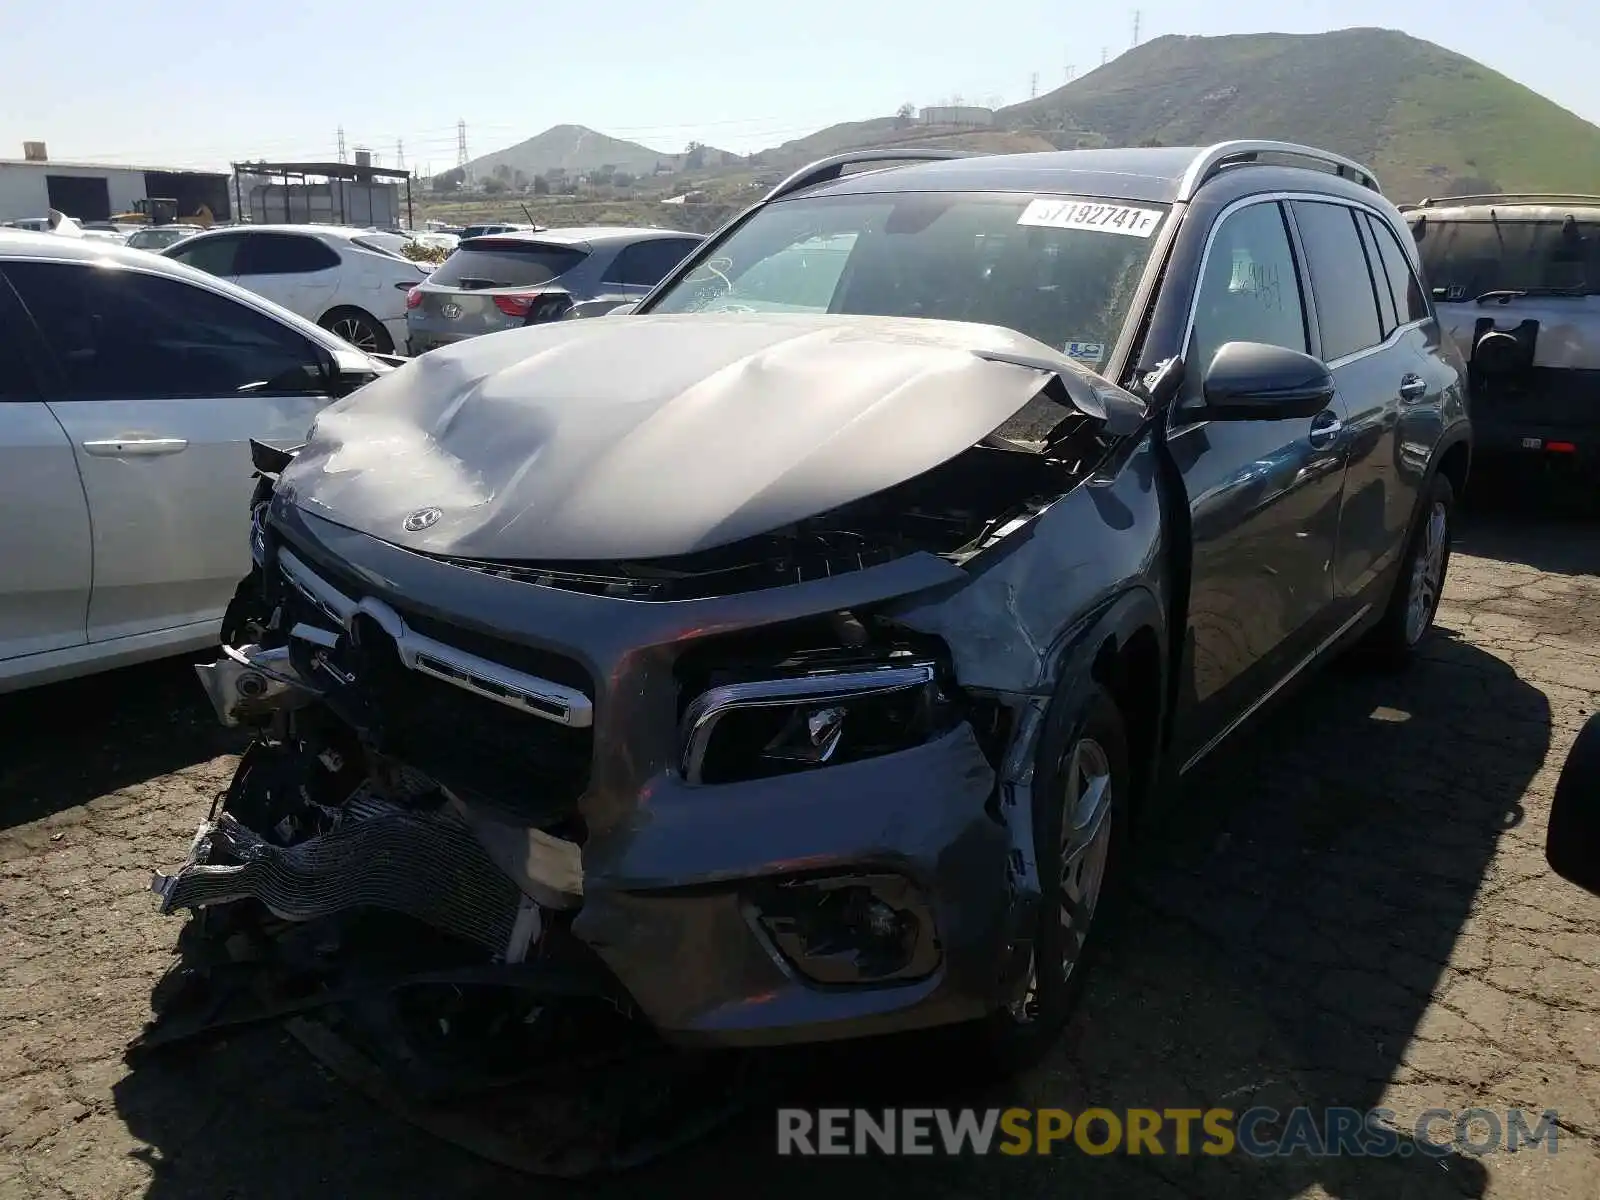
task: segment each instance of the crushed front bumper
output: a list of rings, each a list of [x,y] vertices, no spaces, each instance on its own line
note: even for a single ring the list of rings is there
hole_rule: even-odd
[[[504,963],[530,956],[555,912],[603,963],[643,1016],[670,1041],[716,1045],[772,1045],[903,1031],[980,1017],[1005,999],[1027,961],[1018,931],[1031,927],[1031,831],[1017,828],[993,754],[966,720],[908,748],[809,771],[710,785],[685,778],[673,659],[705,631],[738,632],[915,593],[960,579],[959,569],[931,556],[914,556],[832,579],[712,600],[650,605],[538,587],[438,562],[296,512],[285,519],[296,560],[318,575],[297,585],[323,641],[355,631],[393,641],[405,684],[439,688],[461,731],[506,721],[502,746],[582,734],[589,758],[580,782],[513,770],[425,746],[425,723],[380,748],[441,785],[450,803],[427,815],[352,801],[334,829],[286,850],[226,814],[202,829],[187,864],[154,882],[166,910],[254,898],[283,920],[308,920],[356,906],[392,909],[451,932]],[[255,651],[225,661],[207,686],[225,722],[270,685],[283,705],[338,705],[330,679],[273,660],[266,675]],[[525,673],[551,655],[582,666],[593,693]],[[430,614],[471,611],[495,632],[465,636]],[[548,832],[563,807],[573,809],[582,834]],[[493,784],[521,794],[511,809],[484,794]]]

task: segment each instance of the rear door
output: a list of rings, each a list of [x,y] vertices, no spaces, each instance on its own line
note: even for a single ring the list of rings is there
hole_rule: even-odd
[[[1400,555],[1414,505],[1425,453],[1408,469],[1401,447],[1402,410],[1438,397],[1441,382],[1418,353],[1415,324],[1408,309],[1404,328],[1384,269],[1378,235],[1365,210],[1329,200],[1295,200],[1289,205],[1306,254],[1323,359],[1333,372],[1344,413],[1343,440],[1349,455],[1344,488],[1335,569],[1335,591],[1349,605]]]
[[[248,441],[253,437],[285,448],[300,443],[327,397],[316,346],[298,331],[239,300],[172,277],[108,265],[76,263],[9,263],[3,267],[50,353],[49,408],[70,441],[92,521],[93,580],[86,637],[95,642],[218,620],[239,579],[249,570],[246,506],[253,486]]]
[[[37,350],[18,302],[0,272],[0,661],[84,645],[91,582],[92,554],[88,508],[69,439],[41,395],[34,366]]]
[[[318,320],[332,305],[339,286],[342,261],[337,251],[316,237],[289,233],[261,231],[244,234],[239,250],[234,282],[310,320]]]

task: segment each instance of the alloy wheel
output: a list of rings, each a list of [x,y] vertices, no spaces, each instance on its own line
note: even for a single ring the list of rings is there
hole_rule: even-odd
[[[378,351],[378,342],[375,334],[365,321],[353,317],[344,317],[333,322],[330,331],[339,337],[365,352],[374,353]]]
[[[1041,913],[1041,920],[1057,919],[1061,927],[1061,983],[1068,981],[1082,957],[1105,880],[1113,828],[1111,816],[1113,796],[1110,760],[1104,748],[1095,740],[1084,736],[1074,743],[1063,772],[1062,799],[1063,808],[1058,901],[1056,914]],[[1030,958],[1027,981],[1020,997],[1007,1006],[1015,1020],[1023,1024],[1037,1019],[1039,1011],[1039,989],[1037,957]]]
[[[1405,629],[1407,645],[1414,645],[1422,638],[1436,609],[1442,589],[1445,557],[1448,541],[1448,511],[1444,504],[1436,501],[1429,511],[1423,533],[1423,541],[1413,562],[1408,599]]]

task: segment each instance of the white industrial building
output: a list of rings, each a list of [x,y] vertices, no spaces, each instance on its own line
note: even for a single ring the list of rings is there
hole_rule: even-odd
[[[0,159],[0,222],[43,217],[53,208],[80,221],[104,221],[114,214],[135,211],[137,202],[153,197],[175,199],[181,216],[195,213],[204,204],[219,221],[231,217],[227,173],[50,161],[42,143],[25,143],[23,159]]]

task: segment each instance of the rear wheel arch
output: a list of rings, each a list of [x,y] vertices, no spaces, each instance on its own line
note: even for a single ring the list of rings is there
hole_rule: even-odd
[[[332,307],[318,318],[316,324],[332,333],[341,320],[354,319],[365,322],[371,329],[375,339],[377,353],[391,353],[395,349],[392,337],[388,332],[382,321],[366,310],[356,305],[343,304]]]
[[[1443,446],[1436,456],[1435,472],[1446,477],[1450,482],[1458,502],[1465,492],[1469,475],[1471,460],[1471,446],[1468,437],[1459,436]]]

